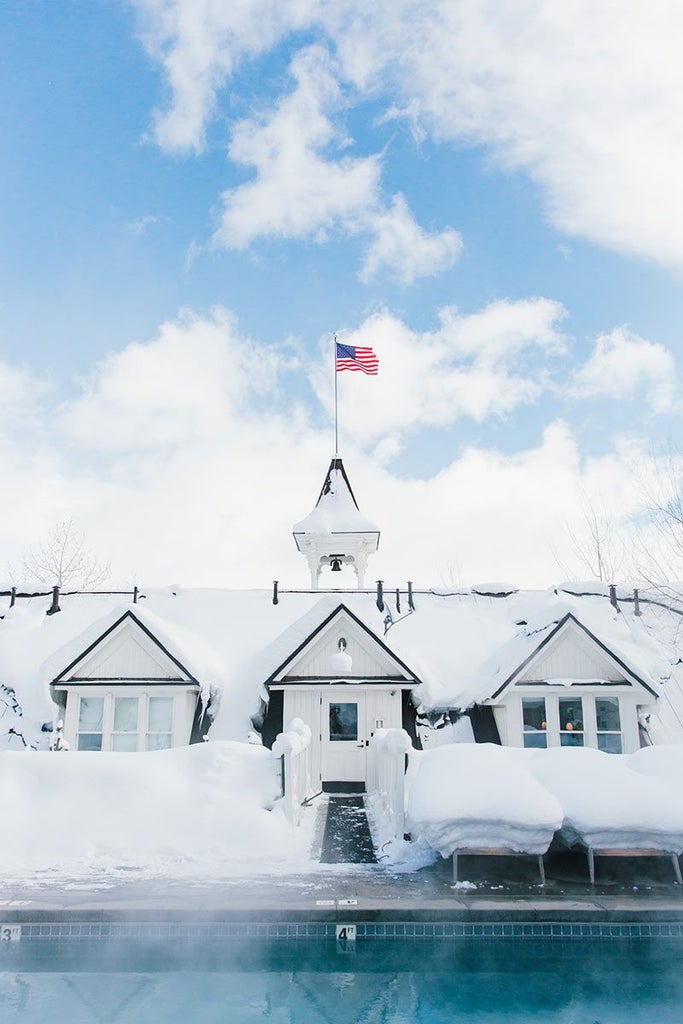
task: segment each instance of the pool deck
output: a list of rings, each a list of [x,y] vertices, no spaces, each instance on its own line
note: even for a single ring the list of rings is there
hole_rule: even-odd
[[[453,887],[449,863],[443,862],[414,873],[398,874],[383,866],[339,866],[305,875],[258,876],[216,880],[201,879],[119,878],[103,875],[87,879],[50,878],[0,881],[0,922],[22,923],[96,921],[295,922],[494,922],[498,921],[557,922],[683,922],[683,889],[670,880],[666,864],[653,864],[646,873],[639,863],[636,875],[622,864],[602,870],[594,887],[587,883],[583,861],[563,865],[561,880],[549,878],[546,888],[539,886],[529,865],[510,863],[492,868],[471,858],[471,877],[488,879],[475,888]]]

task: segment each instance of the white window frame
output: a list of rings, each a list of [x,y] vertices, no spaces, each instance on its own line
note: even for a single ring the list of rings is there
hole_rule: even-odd
[[[64,735],[73,750],[78,751],[80,697],[99,697],[104,699],[102,730],[102,752],[113,751],[113,736],[126,734],[114,731],[114,701],[116,697],[129,697],[138,699],[138,720],[136,753],[147,750],[149,697],[169,697],[173,699],[172,712],[171,747],[183,746],[189,744],[197,693],[197,687],[159,686],[145,688],[126,685],[105,688],[100,685],[65,686],[66,699]]]
[[[627,729],[628,717],[632,714],[637,737],[636,701],[633,694],[625,694],[621,691],[617,692],[585,692],[584,687],[533,687],[529,686],[515,693],[517,709],[510,708],[516,727],[517,742],[511,735],[512,744],[524,747],[523,701],[543,698],[546,702],[547,740],[547,748],[560,747],[563,733],[560,727],[560,699],[581,699],[583,715],[583,746],[587,748],[598,749],[598,735],[595,700],[607,697],[615,698],[619,701],[620,731],[610,731],[609,735],[620,735],[622,752],[632,752],[638,748],[638,744]]]
[[[609,694],[604,694],[600,695],[596,694],[594,698],[596,704],[595,709],[596,733],[596,745],[599,750],[599,738],[602,736],[619,736],[621,743],[621,749],[619,753],[624,753],[624,736],[623,713],[622,702],[617,695]],[[618,707],[620,730],[615,730],[599,729],[597,722],[597,700],[617,699],[618,703]]]
[[[79,697],[76,714],[76,720],[75,749],[79,749],[79,742],[81,735],[86,736],[101,736],[101,741],[100,752],[104,747],[105,724],[106,708],[106,702],[103,694],[92,694],[82,695],[90,700],[103,700],[102,725],[100,730],[81,730],[80,725],[80,717],[81,701]],[[91,747],[92,752],[98,752],[96,747],[93,751]]]

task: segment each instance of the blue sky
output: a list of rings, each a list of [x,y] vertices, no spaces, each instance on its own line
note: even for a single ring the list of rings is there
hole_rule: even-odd
[[[342,450],[365,510],[385,531],[376,570],[387,578],[415,574],[424,584],[501,577],[544,585],[575,567],[566,528],[580,530],[587,501],[627,526],[640,500],[633,470],[680,430],[680,316],[683,216],[678,175],[683,86],[675,44],[682,17],[675,4],[660,0],[655,13],[622,10],[610,0],[564,8],[537,0],[514,14],[482,0],[325,4],[299,0],[284,8],[267,0],[219,4],[204,0],[11,0],[0,9],[2,130],[0,268],[0,392],[7,410],[0,447],[4,478],[14,486],[17,506],[4,523],[4,546],[14,563],[60,519],[75,518],[121,580],[255,585],[278,574],[296,581],[301,573],[288,531],[314,500],[331,448],[329,344],[335,329],[351,342],[374,344],[382,364],[377,382],[346,374],[341,386]]]

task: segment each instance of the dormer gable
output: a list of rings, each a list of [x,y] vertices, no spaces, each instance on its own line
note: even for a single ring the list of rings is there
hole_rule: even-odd
[[[652,686],[619,655],[569,612],[552,629],[506,679],[491,697],[496,700],[509,687],[559,682],[581,685],[617,684],[642,687],[652,695],[657,696]]]
[[[193,675],[141,621],[132,611],[127,610],[52,680],[52,684],[124,681],[129,682],[139,681],[181,683],[198,683]]]
[[[340,603],[309,635],[270,676],[266,684],[338,679],[372,681],[392,681],[412,688],[419,680],[409,667],[391,651],[383,641],[360,619],[344,605]]]

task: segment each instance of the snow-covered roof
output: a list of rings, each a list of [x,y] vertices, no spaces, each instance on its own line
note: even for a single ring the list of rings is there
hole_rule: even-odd
[[[332,460],[314,510],[302,520],[294,525],[293,532],[298,545],[297,535],[306,534],[317,535],[359,533],[379,533],[379,528],[361,513],[357,503],[341,459],[336,457]]]
[[[63,595],[60,614],[46,616],[50,598],[19,599],[13,608],[0,606],[0,683],[15,691],[29,733],[40,736],[40,724],[54,717],[48,684],[129,608],[202,686],[221,693],[220,709],[211,731],[212,739],[243,739],[272,673],[340,603],[344,603],[421,681],[414,698],[425,709],[465,708],[490,698],[567,614],[571,615],[661,698],[651,720],[651,731],[658,742],[683,742],[683,668],[679,651],[683,617],[643,598],[640,617],[635,616],[633,604],[622,600],[618,612],[604,593],[570,593],[566,590],[518,591],[495,597],[469,591],[454,594],[415,591],[415,612],[409,615],[404,591],[399,612],[390,591],[385,592],[385,609],[380,611],[371,592],[280,592],[278,605],[273,604],[271,591],[163,588],[147,590],[135,605],[110,595]],[[385,634],[388,612],[394,618]]]

